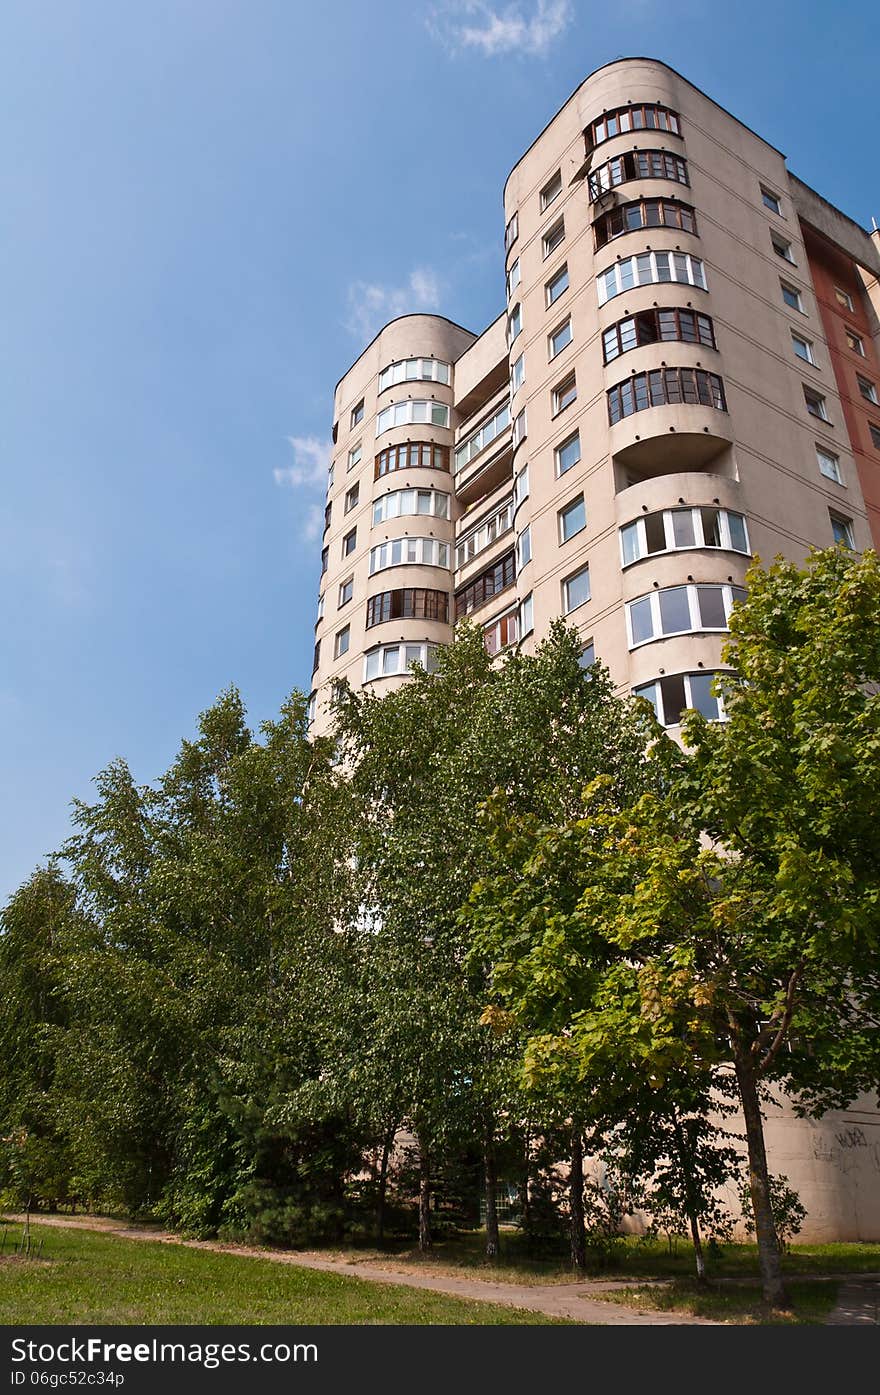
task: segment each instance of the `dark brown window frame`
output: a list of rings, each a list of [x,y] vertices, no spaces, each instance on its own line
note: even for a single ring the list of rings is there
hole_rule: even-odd
[[[450,471],[450,450],[448,446],[428,441],[407,441],[399,444],[386,447],[374,457],[374,478],[378,479],[387,474],[401,469],[414,468],[429,468]],[[437,454],[443,463],[437,463]]]
[[[682,156],[664,149],[649,148],[625,151],[605,162],[589,174],[588,181],[590,201],[594,202],[605,194],[624,184],[644,179],[664,179],[690,188],[687,160]],[[603,183],[600,177],[605,170],[621,174],[616,178],[612,177],[608,183]],[[660,168],[652,168],[658,164]]]
[[[319,666],[320,661],[321,641],[319,638],[314,645],[313,667],[312,672],[314,673]]]
[[[589,123],[584,132],[587,152],[620,134],[630,134],[642,130],[656,130],[682,138],[680,114],[660,103],[633,103],[606,110]],[[620,130],[620,116],[629,113],[630,121],[628,129]],[[597,138],[598,128],[604,124],[606,132]],[[666,124],[662,124],[656,119],[658,113],[662,113]],[[613,121],[616,125],[616,129],[608,133],[608,124]],[[653,120],[647,119],[650,112]]]
[[[723,381],[720,376],[702,369],[685,368],[661,368],[633,375],[607,391],[609,421],[612,426],[627,417],[647,408],[663,405],[704,405],[723,411],[727,410]]]
[[[486,569],[455,594],[455,621],[469,614],[516,583],[515,551],[511,550]]]
[[[366,629],[397,619],[422,619],[448,623],[449,615],[449,592],[423,588],[400,588],[380,593],[368,599]]]
[[[635,232],[649,231],[653,229],[667,228],[699,236],[694,207],[674,199],[657,197],[634,200],[615,206],[599,216],[593,224],[596,251],[622,236]],[[629,216],[632,209],[639,210],[640,221],[635,225],[630,225]],[[658,221],[648,221],[648,210],[657,208]],[[617,231],[611,229],[618,220],[622,224]]]
[[[713,321],[710,316],[689,307],[665,307],[661,306],[622,317],[602,333],[603,360],[606,365],[635,348],[666,342],[691,343],[706,348],[717,349]],[[631,323],[635,325],[635,343],[624,345],[621,327]],[[695,334],[682,333],[682,317],[689,317],[694,321]],[[613,332],[617,346],[617,353],[608,356],[607,339]],[[676,332],[672,335],[663,332],[666,326],[662,317],[672,316],[672,323]],[[652,321],[657,332],[652,336],[647,331]],[[708,327],[708,334],[704,335],[699,332],[704,325]]]

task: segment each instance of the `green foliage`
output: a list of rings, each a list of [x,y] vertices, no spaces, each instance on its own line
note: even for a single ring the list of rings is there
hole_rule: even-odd
[[[789,1251],[791,1241],[800,1231],[808,1213],[797,1192],[790,1186],[788,1176],[781,1174],[770,1176],[770,1202],[777,1235],[783,1252]],[[748,1185],[743,1183],[739,1192],[743,1223],[747,1234],[755,1234],[755,1226],[751,1195]]]

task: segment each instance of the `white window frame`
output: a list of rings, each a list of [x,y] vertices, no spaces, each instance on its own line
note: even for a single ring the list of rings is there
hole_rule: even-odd
[[[520,258],[518,256],[511,265],[506,276],[506,284],[507,300],[509,301],[512,294],[520,284],[521,278]]]
[[[854,313],[854,304],[850,293],[835,284],[834,289],[835,298],[840,305],[851,313]]]
[[[562,546],[584,530],[587,522],[585,496],[583,490],[557,511],[559,541]],[[583,512],[583,522],[575,529],[569,533],[566,533],[564,522],[566,516],[575,510],[580,506]]]
[[[505,228],[505,253],[507,253],[518,237],[518,212],[516,209],[508,221]]]
[[[565,233],[564,216],[560,216],[542,236],[542,251],[544,260],[551,256],[565,240]]]
[[[512,528],[514,506],[512,493],[506,500],[457,540],[455,547],[455,569],[461,569],[474,559]]]
[[[360,483],[359,481],[346,491],[344,498],[344,515],[346,515],[358,506],[360,499]]]
[[[864,400],[869,402],[874,405],[880,405],[876,384],[862,375],[857,373],[856,377],[860,395]]]
[[[463,469],[504,431],[510,425],[510,404],[507,402],[490,417],[483,421],[478,429],[472,432],[455,446],[453,462],[454,474]]]
[[[556,200],[563,191],[561,167],[545,184],[540,192],[540,209],[543,214]]]
[[[683,677],[685,687],[686,707],[682,710],[690,710],[692,706],[692,690],[690,682],[691,677],[711,677],[714,681],[730,672],[722,670],[688,671],[660,675],[647,683],[638,685],[632,689],[633,696],[644,696],[643,689],[657,685],[658,706],[662,709],[663,703],[661,684],[664,678]],[[722,697],[720,693],[715,699],[718,707],[718,716],[709,720],[726,721],[726,713]],[[658,721],[664,728],[681,724],[666,722],[664,713],[655,709]]]
[[[364,419],[365,411],[365,399],[362,398],[351,410],[350,423],[350,430],[359,424]]]
[[[815,391],[807,385],[803,385],[805,407],[809,415],[815,419],[828,423],[830,420],[827,413],[826,399],[824,395]],[[812,411],[808,403],[812,400],[815,403],[817,410]]]
[[[512,440],[514,449],[526,438],[527,432],[526,410],[524,406],[517,414],[513,421]]]
[[[355,552],[357,544],[357,526],[347,532],[342,538],[341,549],[341,555],[343,560]],[[348,545],[351,541],[351,546]]]
[[[362,457],[362,441],[359,441],[356,445],[351,448],[348,453],[347,466],[347,473],[351,472],[357,466],[361,463]]]
[[[864,359],[866,357],[863,337],[849,326],[845,326],[845,337],[849,350],[858,356]],[[850,341],[854,340],[855,344]]]
[[[378,390],[380,394],[389,388],[405,382],[434,381],[449,386],[451,379],[451,365],[442,360],[420,357],[392,361],[381,370],[378,377]]]
[[[317,608],[316,623],[323,619],[325,610],[325,596],[323,593],[319,595]]]
[[[548,335],[548,361],[552,361],[572,342],[573,338],[571,315],[569,314],[563,321],[558,324],[555,330]],[[554,340],[567,328],[568,330],[568,337],[564,344],[555,349],[554,344]]]
[[[517,576],[521,571],[531,561],[532,555],[530,525],[526,525],[517,538],[515,547]]]
[[[582,458],[579,431],[576,431],[561,442],[554,449],[554,463],[555,477],[560,478],[570,470],[580,464]],[[575,440],[578,442],[578,458],[564,469],[561,469],[561,452]]]
[[[816,361],[814,353],[814,346],[812,341],[806,339],[801,335],[792,332],[791,335],[793,350],[796,356],[802,361],[816,367]],[[800,352],[799,346],[804,350]]]
[[[510,311],[507,317],[506,336],[509,349],[522,330],[522,306],[521,302],[515,302]]]
[[[376,526],[393,518],[404,516],[428,516],[448,519],[450,515],[450,495],[441,491],[430,489],[404,488],[390,491],[373,501],[372,523]],[[421,503],[426,503],[428,507],[421,507]]]
[[[493,657],[505,649],[518,642],[521,637],[520,628],[520,615],[519,604],[515,602],[514,606],[509,606],[501,613],[482,626],[484,639],[489,655]],[[504,621],[513,622],[513,628],[505,644],[500,644],[500,627]],[[499,633],[499,642],[496,648],[490,649],[486,639],[496,629]]]
[[[587,564],[565,578],[561,582],[563,615],[568,615],[573,613],[591,600],[591,581],[589,564]],[[587,595],[580,601],[573,605],[570,602],[570,588],[572,583],[583,577],[587,576]]]
[[[515,514],[519,507],[529,495],[529,467],[527,463],[516,475],[514,480],[513,499],[513,513]]]
[[[832,510],[829,510],[829,516],[831,523],[835,544],[842,544],[851,550],[855,550],[855,542],[853,530],[853,520]],[[836,523],[843,531],[846,536],[842,539],[837,538],[834,534],[834,527]]]
[[[816,442],[815,448],[818,468],[821,475],[825,478],[842,485],[843,481],[839,457]],[[829,462],[829,468],[823,468],[823,460]]]
[[[448,569],[450,564],[450,544],[435,538],[406,536],[402,538],[386,540],[370,548],[369,563],[369,576],[393,567],[415,565]]]
[[[790,265],[797,266],[794,256],[792,244],[774,230],[771,230],[771,241],[775,254]]]
[[[432,661],[442,646],[433,642],[416,642],[402,641],[395,644],[387,644],[373,647],[365,653],[362,685],[383,678],[408,674],[411,664],[417,662],[430,673],[437,666]],[[390,654],[397,650],[397,659],[395,668],[386,667],[385,656]],[[407,651],[419,650],[419,657],[406,660]],[[374,668],[378,668],[377,672],[370,672]]]
[[[704,583],[678,584],[653,590],[633,599],[625,605],[628,648],[632,650],[673,636],[706,633],[726,633],[729,629],[729,619],[733,604],[742,598],[732,594],[745,589],[726,583],[703,582]],[[660,596],[672,590],[684,590],[687,595],[689,622],[688,628],[666,631],[661,628]],[[707,626],[702,623],[699,607],[699,593],[701,589],[721,590],[726,624],[722,626]],[[644,639],[634,640],[632,625],[632,608],[646,601],[650,603],[652,633]]]
[[[761,196],[763,205],[778,216],[782,217],[782,204],[780,196],[766,186],[760,185]]]
[[[794,309],[801,313],[804,313],[804,307],[801,292],[799,288],[786,281],[780,279],[780,286],[783,298],[783,303],[790,309]],[[796,301],[796,305],[790,305],[785,296],[787,291]]]
[[[396,426],[415,424],[435,426],[448,429],[450,420],[450,410],[448,405],[439,402],[435,399],[418,399],[408,398],[400,402],[391,404],[378,412],[376,420],[376,438]]]
[[[557,271],[545,285],[545,303],[547,308],[552,307],[569,288],[569,275],[566,261]],[[565,284],[559,289],[554,292],[554,288],[564,279]]]
[[[695,542],[691,544],[677,544],[675,539],[673,514],[688,511],[688,506],[653,511],[649,514],[640,516],[621,526],[619,532],[621,567],[625,569],[651,557],[661,556],[667,553],[707,549],[713,552],[730,551],[742,556],[751,556],[751,550],[746,517],[738,511],[707,504],[690,506]],[[720,547],[705,541],[702,513],[703,508],[716,510],[719,516],[719,525],[722,541]],[[662,515],[664,536],[666,544],[665,548],[649,552],[647,544],[647,518]],[[745,550],[734,545],[730,526],[730,514],[741,520],[746,542]],[[638,555],[627,560],[624,535],[634,527],[638,541]]]
[[[334,634],[334,661],[342,658],[345,654],[349,652],[351,636],[351,626],[348,624]]]
[[[511,394],[515,394],[522,385],[525,379],[525,374],[524,353],[521,353],[511,366],[510,374]]]
[[[703,260],[688,253],[664,250],[638,253],[618,261],[596,276],[597,298],[600,306],[639,285],[656,284],[688,284],[704,290],[708,289]],[[660,270],[663,266],[670,274],[661,277]]]
[[[551,413],[555,417],[574,403],[577,399],[577,384],[575,371],[573,370],[551,389]],[[563,394],[567,400],[562,401]]]
[[[354,590],[354,575],[352,574],[339,583],[338,600],[338,609],[350,603],[353,598]],[[346,588],[350,588],[347,597],[345,594]]]

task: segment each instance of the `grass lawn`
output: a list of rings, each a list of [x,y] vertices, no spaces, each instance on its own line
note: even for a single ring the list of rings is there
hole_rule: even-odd
[[[159,1242],[133,1241],[84,1230],[69,1230],[37,1225],[31,1227],[37,1241],[44,1240],[41,1262],[10,1257],[8,1251],[0,1261],[0,1324],[387,1324],[476,1325],[543,1324],[555,1321],[542,1315],[306,1269],[271,1261],[187,1248]]]
[[[669,1312],[682,1312],[719,1321],[740,1324],[823,1324],[834,1307],[839,1285],[835,1282],[792,1282],[788,1285],[792,1308],[792,1314],[769,1317],[762,1307],[760,1285],[741,1283],[701,1290],[693,1280],[676,1279],[670,1285],[659,1288],[638,1287],[595,1293],[597,1299],[647,1309]]]

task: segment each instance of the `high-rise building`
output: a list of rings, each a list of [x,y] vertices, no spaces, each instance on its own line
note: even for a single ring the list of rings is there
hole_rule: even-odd
[[[381,693],[404,680],[413,660],[428,666],[464,615],[481,625],[492,654],[518,642],[528,650],[560,614],[579,628],[586,662],[601,657],[621,693],[641,693],[653,702],[661,723],[675,729],[686,706],[722,717],[713,687],[730,614],[752,556],[803,559],[810,547],[842,542],[857,549],[880,544],[880,234],[869,234],[789,172],[781,152],[666,65],[635,57],[606,64],[583,82],[515,165],[503,186],[506,308],[479,336],[435,315],[404,315],[383,329],[336,385],[312,694],[314,730],[325,729],[330,685],[341,678]],[[806,1126],[783,1110],[772,1127],[788,1172],[822,1193],[827,1235],[879,1234],[880,1117],[867,1108]],[[838,1171],[839,1189],[813,1174]]]

